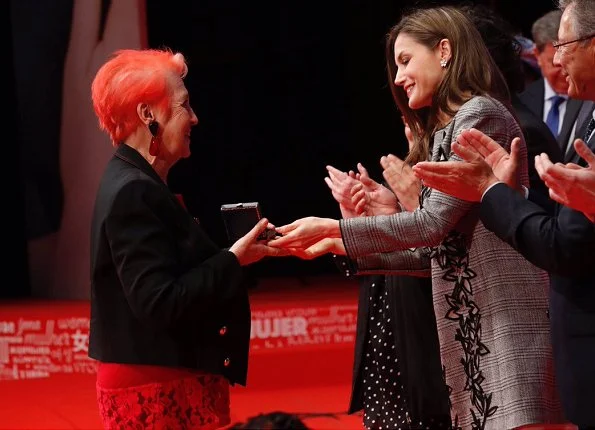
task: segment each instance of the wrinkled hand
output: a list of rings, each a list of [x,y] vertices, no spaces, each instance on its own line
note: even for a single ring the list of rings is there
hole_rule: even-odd
[[[492,170],[496,178],[505,183],[510,187],[517,190],[521,190],[519,170],[519,155],[521,142],[519,138],[514,138],[511,144],[510,155],[502,146],[479,130],[471,128],[462,132],[457,139],[457,143],[462,147],[466,149],[473,149],[480,154]],[[464,159],[462,155],[457,152],[457,146],[452,150]]]
[[[581,139],[577,139],[574,143],[576,151],[587,163],[587,167],[582,167],[572,163],[565,164],[559,163],[553,164],[550,160],[547,154],[542,154],[535,157],[535,167],[540,177],[549,188],[549,194],[552,199],[564,205],[584,213],[591,221],[595,221],[595,155]]]
[[[275,228],[282,236],[274,239],[268,242],[268,246],[279,248],[287,248],[306,249],[325,238],[340,238],[341,236],[339,225],[339,221],[327,218],[310,217],[307,217],[296,220],[290,224]]]
[[[267,227],[274,228],[274,226],[268,222],[267,218],[262,218],[246,235],[239,239],[230,247],[229,251],[235,254],[241,266],[248,265],[258,261],[267,256],[286,256],[291,254],[285,250],[268,246],[267,242],[257,240],[258,237]]]
[[[351,198],[355,208],[355,212],[359,215],[371,216],[382,215],[389,215],[398,212],[397,198],[392,191],[370,178],[367,169],[359,162],[357,166],[358,170],[359,183],[354,186],[351,191],[352,195]]]
[[[520,190],[517,172],[520,144],[520,139],[515,138],[512,142],[510,155],[496,142],[478,130],[472,129],[463,131],[452,145],[451,150],[464,160],[463,161],[429,162],[419,162],[413,168],[415,175],[422,180],[425,185],[464,200],[478,202],[489,187],[500,180],[512,187]]]
[[[384,169],[383,176],[389,186],[395,194],[398,200],[407,211],[413,211],[419,207],[419,196],[421,188],[421,181],[414,175],[413,171],[409,165],[394,155],[390,154],[381,158],[380,163]]]
[[[325,238],[305,249],[299,248],[289,248],[285,249],[292,255],[307,260],[313,259],[325,254],[331,253],[341,255],[346,255],[346,251],[342,239],[336,238]]]
[[[329,165],[328,167],[327,165],[328,177],[323,178],[331,191],[333,198],[338,202],[343,218],[349,218],[358,216],[351,198],[351,189],[360,182],[356,177],[355,172],[351,171],[348,173],[341,171]]]

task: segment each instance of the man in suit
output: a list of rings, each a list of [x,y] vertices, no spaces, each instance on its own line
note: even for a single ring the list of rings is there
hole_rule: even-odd
[[[563,154],[572,147],[570,143],[575,132],[577,121],[577,116],[583,102],[572,98],[568,96],[568,85],[560,65],[553,65],[553,58],[556,51],[552,44],[557,38],[561,14],[561,10],[553,10],[540,17],[532,25],[532,36],[535,43],[535,54],[543,77],[528,85],[524,91],[520,93],[521,100],[537,117],[542,118],[556,138]]]
[[[458,138],[458,143],[451,148],[467,162],[418,162],[413,171],[429,186],[463,199],[481,202],[480,213],[482,223],[525,256],[532,263],[550,272],[550,323],[558,388],[566,417],[582,430],[595,428],[595,314],[595,272],[592,267],[595,253],[595,224],[581,212],[559,204],[555,217],[531,201],[531,191],[517,192],[516,187],[516,167],[518,163],[518,142],[514,143],[510,155],[491,139],[476,130],[465,130]],[[568,93],[573,98],[595,101],[595,13],[595,0],[560,0],[560,6],[563,11],[553,62],[567,75]],[[582,136],[591,150],[595,150],[595,117],[591,116]]]

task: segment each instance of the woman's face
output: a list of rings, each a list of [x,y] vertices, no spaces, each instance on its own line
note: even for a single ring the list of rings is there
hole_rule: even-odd
[[[163,127],[161,138],[160,156],[174,162],[182,158],[186,158],[190,156],[190,141],[191,128],[198,124],[198,119],[191,107],[189,101],[189,95],[181,77],[171,74],[169,78],[169,82],[172,93],[171,102],[171,113],[168,119],[164,122],[159,124]]]
[[[394,81],[394,85],[403,87],[408,99],[408,104],[411,109],[419,109],[431,105],[433,96],[443,78],[446,69],[441,67],[440,63],[441,59],[441,54],[439,46],[433,49],[429,49],[425,46],[417,42],[405,33],[400,33],[395,40],[394,49],[394,55],[397,72]]]

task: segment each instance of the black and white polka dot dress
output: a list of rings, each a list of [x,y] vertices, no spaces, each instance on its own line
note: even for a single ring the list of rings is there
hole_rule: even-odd
[[[364,427],[368,429],[410,429],[410,420],[404,390],[401,380],[398,359],[396,353],[394,336],[389,309],[387,294],[384,281],[380,281],[371,284],[369,299],[370,300],[367,337],[364,348],[364,357],[362,374],[364,415],[363,420]]]

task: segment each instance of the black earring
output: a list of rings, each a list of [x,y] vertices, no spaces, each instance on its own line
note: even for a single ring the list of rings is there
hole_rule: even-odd
[[[154,120],[153,120],[149,123],[148,127],[153,137],[156,137],[158,132],[159,126],[158,122]]]

